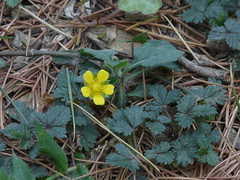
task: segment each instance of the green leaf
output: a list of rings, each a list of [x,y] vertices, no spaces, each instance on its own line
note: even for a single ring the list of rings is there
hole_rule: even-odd
[[[119,0],[118,5],[119,9],[121,9],[123,11],[130,12],[139,11],[143,13],[144,14],[153,14],[157,12],[160,7],[161,9],[162,5],[162,1],[160,0]]]
[[[40,124],[50,135],[61,138],[66,138],[66,132],[65,125],[70,121],[71,117],[70,111],[68,107],[64,106],[52,106],[46,113],[38,112],[33,112],[30,118],[32,119],[32,122],[36,122]]]
[[[79,108],[76,108],[74,109],[75,113],[75,117],[76,125],[81,126],[86,126],[92,122]],[[89,106],[82,105],[83,108],[92,114],[93,114],[93,112]]]
[[[71,56],[52,56],[52,59],[55,64],[60,65],[77,65],[79,63],[79,59],[77,57]],[[66,54],[69,54],[69,52],[66,52]]]
[[[5,151],[6,147],[6,144],[0,141],[0,151]]]
[[[213,147],[210,143],[209,139],[205,136],[203,135],[198,137],[197,141],[200,147],[198,151],[198,156],[199,154],[198,160],[203,163],[207,163],[212,166],[215,166],[218,162],[219,164],[219,158],[217,154],[213,151]]]
[[[162,111],[165,107],[166,109],[168,105],[177,101],[180,96],[181,92],[180,90],[172,90],[168,92],[167,91],[164,87],[165,86],[161,85],[155,84],[157,85],[149,86],[148,90],[150,95],[151,96],[155,98],[155,100],[147,105],[145,108],[148,112],[150,110],[156,113],[156,115],[157,115],[162,112]]]
[[[18,5],[19,1],[20,0],[5,0],[6,3],[9,7],[13,8]]]
[[[147,41],[147,32],[142,32],[144,33],[141,33],[133,37],[132,40],[133,42],[142,43],[146,43]]]
[[[157,145],[151,150],[147,150],[145,154],[146,157],[150,159],[157,159],[155,160],[159,163],[170,164],[174,161],[174,155],[171,151],[170,149],[171,147],[169,143],[165,142],[161,142],[161,143]]]
[[[145,43],[140,47],[135,49],[134,53],[135,61],[131,64],[130,64],[128,68],[131,69],[132,69],[139,66],[148,67],[156,67],[161,66],[167,63],[174,62],[175,62],[184,54],[182,51],[178,50],[172,45],[168,42],[163,40],[151,40],[146,43]]]
[[[0,165],[1,169],[4,169],[2,170],[8,174],[12,174],[12,158],[10,157],[5,156],[1,156],[0,159]]]
[[[35,179],[26,163],[22,160],[18,158],[15,154],[14,152],[12,156],[13,171],[13,175],[15,179],[20,180],[35,180]]]
[[[160,115],[152,119],[147,121],[146,124],[146,125],[154,135],[158,135],[164,132],[166,127],[165,126],[164,124],[166,124],[170,122],[171,122],[171,118],[170,120],[169,118],[165,116]]]
[[[20,144],[22,148],[26,150],[27,149],[33,145],[32,134],[31,129],[25,124],[12,123],[4,129],[0,131],[6,136],[10,138],[17,139],[19,139],[20,140]]]
[[[4,170],[3,168],[0,168],[0,179],[3,180],[15,180],[12,175],[8,175]]]
[[[135,90],[131,91],[132,92],[127,93],[127,96],[134,97],[139,97],[143,98],[144,96],[144,90],[143,83],[139,83]],[[146,84],[146,89],[147,97],[151,95],[150,94],[149,91],[150,93],[149,87],[152,85]]]
[[[197,101],[196,97],[189,94],[181,98],[178,102],[177,109],[178,109],[178,113],[175,115],[176,119],[176,120],[181,127],[186,128],[190,126],[194,121],[195,123],[195,117],[208,116],[215,114],[217,114],[216,109],[207,104],[201,105],[196,105]]]
[[[87,48],[83,48],[79,50],[79,53],[83,55],[87,55],[92,56],[100,60],[102,60],[106,62],[109,62],[113,60],[113,57],[117,52],[111,49],[95,50]]]
[[[41,166],[32,165],[30,168],[30,169],[32,173],[35,178],[41,178],[45,177],[49,175],[49,173],[46,168],[45,168]]]
[[[141,124],[142,124],[146,117],[147,113],[143,111],[143,108],[139,106],[132,106],[124,109],[120,109],[116,110],[113,114],[113,119],[111,119],[111,118],[107,120],[107,126],[111,129],[118,133],[122,133],[126,136],[131,135],[131,134],[134,130],[137,127]]]
[[[12,39],[12,37],[2,36],[0,36],[0,39]]]
[[[77,134],[80,138],[79,137],[78,142],[80,146],[79,150],[80,148],[80,151],[83,147],[86,151],[89,151],[90,148],[93,148],[96,142],[96,140],[99,135],[98,131],[96,130],[94,126],[91,123],[86,126],[77,127]]]
[[[59,145],[55,142],[54,138],[50,135],[37,123],[35,123],[35,127],[39,145],[39,148],[40,152],[45,154],[50,157],[57,168],[60,169],[61,172],[66,172],[68,166],[68,162],[67,157],[65,153]]]
[[[5,67],[6,66],[6,62],[2,59],[0,57],[0,69]]]
[[[234,49],[240,50],[240,20],[236,20],[229,18],[229,19],[225,21],[224,26],[221,26],[213,27],[209,33],[208,38],[210,40],[225,40],[226,42],[229,46],[230,47]]]
[[[88,174],[89,172],[88,168],[84,165],[80,164],[82,165],[77,165],[77,167],[76,171],[75,171],[69,176],[67,177],[71,177],[73,179],[78,177],[84,175]],[[93,180],[93,177],[92,176],[88,176],[88,177],[81,178],[81,180]]]
[[[195,160],[193,159],[198,157],[197,152],[197,147],[196,149],[197,144],[196,139],[190,136],[192,135],[188,132],[185,133],[180,135],[180,136],[177,140],[172,142],[171,145],[172,143],[173,150],[172,150],[176,158],[177,163],[183,166],[185,166],[188,164],[193,164],[194,161]]]
[[[204,21],[205,19],[210,18],[217,17],[221,16],[224,12],[224,10],[220,1],[216,0],[212,1],[213,0],[200,0],[202,1],[196,0],[190,0],[188,1],[191,6],[191,8],[185,11],[184,10],[183,17],[184,21],[189,22],[199,23]]]
[[[66,70],[64,67],[60,72],[57,77],[58,79],[56,85],[57,83],[57,87],[53,92],[53,94],[54,98],[58,98],[67,103],[69,103],[70,99],[69,100],[69,95],[67,81],[67,77]],[[81,82],[81,77],[76,75],[71,71],[69,69],[69,74],[71,82],[72,91],[73,97],[73,101],[83,99],[80,89],[81,89],[80,80]]]
[[[226,99],[226,94],[225,96],[226,91],[225,89],[219,86],[213,85],[208,85],[207,87],[203,88],[197,88],[199,89],[189,91],[189,93],[193,95],[200,101],[202,101],[208,104],[210,104],[214,106],[217,104],[223,105],[224,104]],[[211,82],[222,84],[220,82],[213,79],[209,79],[210,83]]]
[[[140,169],[138,162],[136,161],[130,151],[125,145],[121,144],[117,144],[116,147],[117,153],[113,153],[109,154],[106,158],[106,163],[111,165],[114,166],[120,167],[127,168],[134,172]]]

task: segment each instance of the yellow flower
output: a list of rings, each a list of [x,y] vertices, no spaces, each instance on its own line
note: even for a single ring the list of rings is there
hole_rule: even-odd
[[[105,104],[105,100],[104,97],[107,95],[112,95],[114,92],[114,87],[112,84],[108,84],[107,81],[109,77],[109,73],[107,71],[103,70],[101,70],[95,75],[90,71],[88,70],[85,74],[84,72],[83,78],[85,82],[85,86],[81,88],[81,91],[84,97],[88,97],[93,98],[94,103],[97,105],[103,105]]]

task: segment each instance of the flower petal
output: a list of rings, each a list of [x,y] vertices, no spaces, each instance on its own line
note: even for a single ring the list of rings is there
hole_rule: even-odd
[[[103,98],[104,97],[99,94],[94,94],[93,99],[94,103],[97,105],[104,105],[105,103],[105,99]]]
[[[91,89],[89,87],[85,86],[81,88],[81,91],[84,97],[89,97],[91,94]]]
[[[108,85],[104,85],[102,90],[104,94],[108,95],[112,95],[114,92],[114,86],[111,84],[106,84]]]
[[[83,78],[85,81],[86,82],[89,84],[93,82],[94,80],[93,81],[93,76],[92,72],[88,70],[89,71],[87,71],[83,74]]]
[[[106,71],[102,69],[102,70],[99,71],[97,75],[97,79],[101,82],[105,82],[109,77],[109,73]]]

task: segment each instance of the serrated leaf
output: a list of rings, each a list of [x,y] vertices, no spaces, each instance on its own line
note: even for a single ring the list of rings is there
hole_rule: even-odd
[[[138,106],[131,106],[133,107],[128,107],[124,109],[120,109],[116,110],[113,114],[113,119],[111,119],[111,118],[107,120],[107,126],[111,129],[118,133],[122,133],[126,136],[131,135],[131,134],[134,130],[137,127],[142,123],[146,117],[146,112],[144,112],[142,107]]]
[[[39,153],[39,147],[37,143],[35,143],[32,147],[32,148],[29,154],[29,157],[32,159],[36,158]]]
[[[219,158],[217,154],[213,151],[213,146],[209,143],[211,143],[207,137],[203,135],[202,135],[198,137],[197,141],[200,147],[198,151],[198,156],[199,154],[198,160],[203,163],[207,163],[212,166],[216,165],[219,161]]]
[[[209,33],[208,38],[210,40],[225,40],[226,42],[231,48],[240,50],[240,20],[235,20],[230,18],[225,21],[224,26],[221,26],[213,27]]]
[[[163,40],[151,40],[146,43],[145,43],[140,47],[135,49],[134,54],[135,59],[133,63],[131,64],[130,64],[129,68],[132,69],[139,66],[148,67],[156,67],[161,66],[167,63],[175,62],[184,54],[182,51],[178,50],[172,45],[168,42]]]
[[[70,111],[68,107],[64,106],[52,106],[46,113],[38,112],[33,112],[30,118],[31,118],[33,122],[36,122],[40,124],[50,135],[61,138],[66,138],[66,132],[65,125],[70,121],[71,117]]]
[[[154,97],[155,99],[154,101],[148,104],[145,108],[146,110],[156,112],[157,115],[162,112],[162,111],[165,107],[166,109],[168,105],[175,102],[180,96],[181,91],[179,90],[172,90],[168,92],[167,91],[164,87],[165,86],[161,85],[155,84],[157,85],[149,86],[149,88],[148,88],[150,96]]]
[[[195,123],[195,117],[208,116],[215,114],[217,114],[216,109],[207,104],[201,105],[196,105],[197,101],[196,97],[190,94],[188,94],[181,98],[178,102],[178,103],[177,107],[178,111],[176,115],[175,114],[176,120],[181,127],[186,128],[190,126],[194,121]]]
[[[31,131],[29,127],[25,124],[12,123],[6,127],[6,128],[0,131],[6,136],[10,138],[17,139],[21,140],[20,141],[20,144],[23,149],[27,149],[32,146],[33,142],[32,137],[33,136]]]
[[[119,0],[118,5],[119,9],[121,9],[123,11],[130,12],[139,11],[143,13],[144,14],[153,14],[157,12],[160,7],[161,9],[162,3],[162,1],[160,0]]]
[[[67,157],[65,153],[62,149],[55,141],[53,137],[49,134],[37,123],[35,123],[35,127],[39,145],[39,150],[40,152],[45,154],[51,158],[58,169],[60,169],[62,173],[66,172],[68,166],[68,162]]]
[[[226,91],[222,87],[214,85],[210,85],[204,88],[199,88],[195,90],[191,90],[189,93],[195,96],[199,101],[203,101],[208,104],[214,105],[215,106],[217,104],[223,105],[225,103],[226,97],[225,95]],[[217,81],[212,80],[214,79],[209,79],[209,81],[217,83]]]
[[[69,96],[68,88],[67,77],[66,70],[64,67],[59,73],[57,77],[57,87],[54,91],[53,89],[53,94],[54,98],[58,98],[67,103],[70,101]],[[71,84],[73,97],[73,101],[83,99],[81,92],[80,93],[81,86],[79,82],[81,81],[81,77],[76,75],[70,70],[69,69],[69,73]]]
[[[13,171],[13,175],[15,179],[22,180],[35,180],[35,179],[26,163],[22,160],[20,159],[13,153],[12,157]]]
[[[106,163],[111,165],[114,166],[127,168],[134,172],[140,169],[138,162],[136,161],[130,152],[130,151],[125,145],[121,144],[117,144],[116,147],[117,153],[113,153],[109,154],[106,158]]]
[[[83,48],[79,50],[79,53],[83,55],[89,55],[94,57],[100,60],[102,60],[106,62],[109,62],[113,60],[113,56],[117,53],[115,50],[110,49],[96,50],[87,48]]]
[[[81,126],[85,126],[89,124],[90,122],[91,124],[91,120],[78,108],[77,108],[73,111],[75,111],[75,119],[76,125]],[[90,108],[89,106],[82,105],[83,108],[92,114],[93,114],[93,112]]]
[[[18,5],[19,1],[20,0],[5,0],[6,3],[9,7],[13,8]]]
[[[3,168],[0,168],[0,179],[3,180],[15,180],[13,176],[6,173]]]
[[[155,160],[159,163],[170,164],[174,161],[174,155],[170,150],[171,147],[169,143],[165,142],[161,142],[161,143],[157,145],[151,150],[147,150],[145,154],[146,157],[150,159],[157,159]]]
[[[80,146],[80,151],[83,147],[86,151],[89,151],[90,148],[93,148],[96,142],[96,140],[99,135],[99,134],[95,128],[92,124],[89,124],[86,126],[77,127],[77,132],[78,138],[79,136],[78,142]]]
[[[166,124],[170,122],[171,122],[171,118],[170,120],[169,118],[165,116],[160,115],[155,118],[147,121],[146,124],[146,125],[154,135],[158,135],[164,132],[166,127],[165,126],[164,124]]]
[[[221,3],[217,0],[214,1],[210,0],[200,0],[202,1],[196,0],[190,0],[188,1],[191,6],[191,8],[185,11],[184,10],[183,17],[184,21],[189,22],[199,23],[204,21],[205,19],[209,18],[218,17],[225,12],[224,11],[224,10]]]
[[[177,163],[183,166],[185,166],[188,164],[193,164],[194,160],[194,158],[198,158],[196,145],[196,139],[190,136],[192,135],[188,132],[181,135],[180,136],[177,140],[172,142],[173,152],[175,155]]]

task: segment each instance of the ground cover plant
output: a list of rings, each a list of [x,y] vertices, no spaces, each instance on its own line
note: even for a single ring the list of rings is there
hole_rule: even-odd
[[[48,180],[59,179],[209,179],[239,178],[239,106],[238,90],[240,37],[239,2],[226,0],[189,0],[188,2],[156,0],[83,1],[63,1],[45,2],[37,0],[29,1],[5,0],[0,3],[0,118],[1,134],[0,143],[0,179],[12,180],[17,179],[44,179]]]

